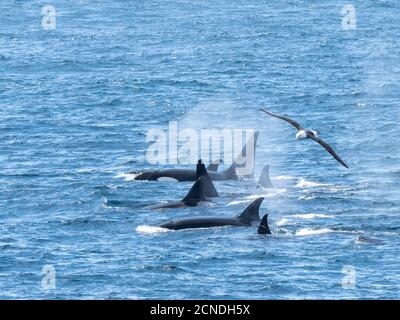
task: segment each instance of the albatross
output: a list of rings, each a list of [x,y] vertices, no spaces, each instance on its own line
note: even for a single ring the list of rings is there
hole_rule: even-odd
[[[303,128],[300,124],[293,120],[285,116],[278,115],[271,113],[266,110],[262,108],[260,108],[260,110],[267,114],[271,116],[285,121],[289,123],[297,129],[298,131],[296,135],[296,140],[301,140],[309,138],[315,141],[321,145],[323,147],[341,164],[345,167],[348,168],[348,166],[335,152],[330,145],[318,137],[319,132],[314,130],[310,130]]]

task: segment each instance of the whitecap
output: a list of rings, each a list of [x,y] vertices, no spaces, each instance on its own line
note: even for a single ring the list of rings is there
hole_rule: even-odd
[[[145,225],[141,225],[137,227],[136,230],[138,233],[147,234],[151,234],[164,233],[169,231],[169,229],[164,228],[160,227]]]
[[[230,206],[244,203],[249,203],[249,201],[247,200],[235,200],[230,202],[226,205]]]
[[[276,225],[281,226],[289,224],[289,220],[285,218],[284,218],[280,219],[280,220],[276,222]]]
[[[273,181],[274,180],[289,180],[294,179],[297,177],[289,176],[282,175],[274,177]]]
[[[324,214],[321,214],[310,213],[306,214],[296,214],[292,216],[293,218],[306,219],[324,218],[333,218],[333,216]]]
[[[127,181],[134,181],[135,179],[138,175],[139,174],[127,173],[120,173],[116,175],[116,178],[122,178],[126,180]]]
[[[295,186],[300,188],[307,187],[325,186],[327,185],[319,182],[308,181],[303,178],[300,178]]]

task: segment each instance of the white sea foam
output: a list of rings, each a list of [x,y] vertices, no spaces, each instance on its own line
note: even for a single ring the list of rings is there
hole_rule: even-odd
[[[308,181],[303,178],[299,178],[297,183],[296,186],[297,187],[301,188],[308,187],[325,186],[327,185],[318,182]]]
[[[138,233],[147,234],[151,234],[164,233],[169,231],[169,229],[153,226],[143,225],[141,225],[137,227],[136,230]]]
[[[283,218],[281,219],[275,223],[277,224],[275,225],[281,226],[289,224],[289,220],[287,218]]]
[[[246,196],[246,199],[252,200],[255,199],[266,196],[263,194],[251,194],[253,195]]]
[[[248,200],[235,200],[230,202],[227,204],[228,206],[244,203],[248,203]]]
[[[135,179],[138,175],[139,174],[127,173],[120,173],[115,177],[120,178],[122,178],[126,180],[127,181],[134,181]]]
[[[289,180],[294,179],[297,177],[289,176],[282,175],[274,177],[273,181],[274,180]]]
[[[282,217],[276,224],[279,226],[281,226],[296,223],[292,220],[297,219],[306,219],[325,218],[332,218],[334,217],[329,215],[323,214],[318,214],[310,213],[308,214],[298,214],[287,216]]]
[[[310,213],[308,214],[296,214],[292,216],[293,218],[306,219],[324,218],[332,218],[333,216],[328,215],[324,214],[320,214]]]
[[[300,200],[312,200],[317,198],[317,196],[306,195],[302,195],[297,198]]]
[[[296,231],[295,235],[297,236],[301,236],[316,235],[325,234],[329,233],[334,232],[334,230],[327,228],[315,229],[307,228],[303,228]]]

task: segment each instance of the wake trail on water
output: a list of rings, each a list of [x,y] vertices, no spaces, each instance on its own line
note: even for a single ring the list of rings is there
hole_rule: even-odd
[[[154,226],[145,225],[141,225],[136,228],[136,232],[143,234],[157,234],[169,232],[170,230],[165,228]]]
[[[138,175],[139,174],[127,173],[119,173],[114,177],[118,178],[122,178],[126,181],[135,181],[135,179]]]

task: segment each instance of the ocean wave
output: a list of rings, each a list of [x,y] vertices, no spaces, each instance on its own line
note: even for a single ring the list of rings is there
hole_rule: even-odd
[[[309,187],[326,186],[328,185],[326,184],[320,183],[318,182],[308,181],[303,178],[300,178],[295,186],[300,188]]]
[[[141,225],[136,228],[136,232],[144,234],[153,234],[164,233],[170,231],[169,229],[153,226],[145,225]]]
[[[302,195],[298,197],[298,200],[313,200],[317,198],[317,196],[307,195]]]
[[[276,222],[276,225],[281,226],[291,224],[296,224],[296,222],[292,220],[299,219],[307,219],[326,218],[333,218],[333,216],[324,214],[318,214],[310,213],[308,214],[297,214],[289,216],[285,216]]]
[[[333,218],[333,216],[324,214],[321,214],[310,213],[306,214],[296,214],[292,216],[293,218],[306,219],[324,218]]]
[[[135,179],[138,175],[139,174],[129,173],[120,173],[116,175],[116,178],[122,178],[126,181],[134,181]]]
[[[278,176],[274,177],[273,181],[274,180],[289,180],[296,179],[296,177],[283,175]]]
[[[289,224],[290,222],[287,218],[283,218],[278,221],[276,223],[277,226],[281,226]]]
[[[314,229],[308,228],[304,228],[297,230],[295,234],[297,236],[301,236],[316,235],[325,234],[335,232],[334,230],[327,228]]]

